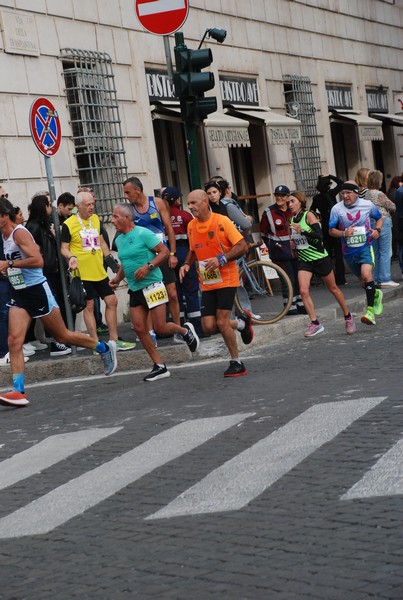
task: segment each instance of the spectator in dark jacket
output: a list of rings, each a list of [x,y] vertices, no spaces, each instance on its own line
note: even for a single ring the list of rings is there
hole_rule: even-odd
[[[320,218],[323,235],[323,244],[333,262],[337,286],[346,284],[344,262],[341,245],[341,240],[330,236],[329,231],[329,218],[331,209],[337,202],[337,196],[344,181],[332,175],[319,175],[316,188],[319,193],[314,196],[311,208]],[[332,188],[332,181],[337,185]]]

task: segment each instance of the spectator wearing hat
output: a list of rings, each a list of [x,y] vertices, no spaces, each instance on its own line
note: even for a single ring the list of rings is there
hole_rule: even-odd
[[[180,281],[179,274],[179,269],[183,264],[189,251],[189,242],[187,233],[188,225],[193,219],[192,215],[188,211],[181,209],[181,203],[182,193],[178,188],[168,186],[162,190],[162,198],[167,201],[170,211],[172,227],[175,235],[176,245],[176,254],[178,262],[175,268],[175,273],[177,278],[176,285],[180,309],[180,321],[182,326],[186,320],[192,323],[198,335],[202,335],[201,322],[201,315],[198,277],[195,263],[192,265],[183,280],[184,281]],[[174,334],[174,341],[178,336],[183,337],[179,334]]]
[[[287,273],[291,281],[293,288],[293,299],[288,315],[307,314],[299,290],[298,279],[297,262],[296,255],[291,243],[292,231],[290,225],[292,213],[289,207],[289,201],[290,191],[288,187],[284,185],[280,185],[275,188],[274,194],[275,198],[275,203],[265,209],[262,215],[260,223],[260,229],[263,240],[268,248],[270,259]],[[284,290],[283,296],[285,305],[287,304],[288,294],[288,290]]]
[[[337,203],[331,210],[329,221],[329,233],[336,238],[341,238],[343,255],[352,272],[356,275],[366,291],[367,305],[366,313],[361,317],[361,322],[370,325],[376,325],[376,317],[383,313],[382,299],[382,291],[375,288],[375,283],[373,279],[373,270],[374,254],[372,246],[373,240],[379,239],[380,234],[383,224],[383,218],[379,209],[370,201],[359,197],[359,188],[357,182],[349,180],[343,183],[341,191],[342,202]],[[375,228],[371,224],[371,219],[375,220]]]
[[[334,265],[335,277],[337,286],[346,284],[344,261],[341,246],[342,241],[329,235],[329,218],[331,209],[337,202],[337,196],[344,181],[333,175],[328,175],[319,175],[316,187],[318,194],[314,195],[311,208],[320,218],[323,235],[323,244],[325,248],[332,260]],[[332,187],[333,181],[336,185]]]

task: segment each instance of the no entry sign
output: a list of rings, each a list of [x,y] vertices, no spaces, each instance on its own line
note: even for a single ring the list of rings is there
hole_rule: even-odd
[[[33,103],[30,110],[30,128],[32,137],[39,151],[46,156],[53,156],[58,151],[61,140],[61,128],[58,114],[52,103],[47,98],[38,98]]]
[[[168,35],[177,31],[183,24],[187,18],[189,10],[189,4],[188,0],[136,0],[136,14],[142,26],[151,33],[158,35]]]

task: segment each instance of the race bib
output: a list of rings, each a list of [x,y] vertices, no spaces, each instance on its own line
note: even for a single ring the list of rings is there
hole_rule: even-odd
[[[198,268],[199,272],[202,282],[206,285],[210,285],[222,282],[223,281],[221,275],[219,268],[209,272],[206,270],[206,266],[207,260],[199,261]]]
[[[306,236],[299,234],[294,232],[292,235],[292,240],[294,241],[296,249],[298,250],[307,249],[309,248],[309,244],[307,239]]]
[[[150,285],[143,289],[143,293],[147,303],[149,310],[167,302],[168,302],[168,296],[167,291],[163,282],[157,282]]]
[[[7,275],[10,283],[13,288],[17,290],[21,289],[25,289],[27,287],[22,273],[20,268],[8,268],[7,271]]]
[[[365,226],[356,226],[355,228],[354,226],[354,231],[353,236],[347,236],[346,238],[346,242],[349,247],[358,247],[363,246],[366,242],[366,233]]]
[[[96,229],[84,229],[80,231],[80,235],[82,243],[83,250],[88,251],[95,253],[96,250],[100,250],[100,243],[99,234]]]

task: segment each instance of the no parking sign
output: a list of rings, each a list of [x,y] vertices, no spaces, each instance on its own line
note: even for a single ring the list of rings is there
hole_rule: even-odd
[[[59,149],[61,141],[61,128],[58,114],[52,103],[47,98],[38,98],[33,103],[30,110],[30,129],[33,140],[39,151],[47,157],[53,156]]]

